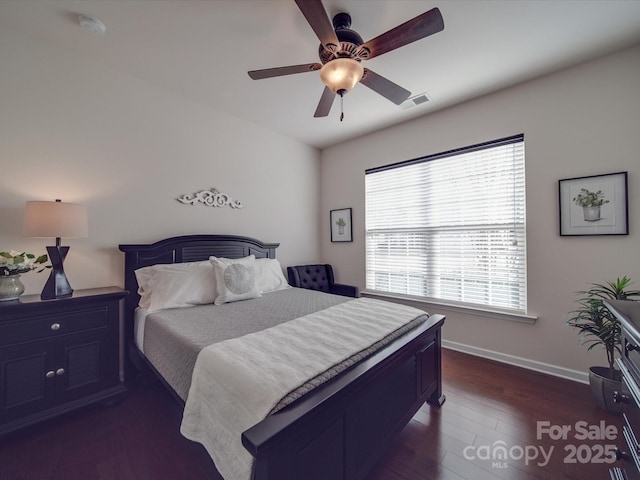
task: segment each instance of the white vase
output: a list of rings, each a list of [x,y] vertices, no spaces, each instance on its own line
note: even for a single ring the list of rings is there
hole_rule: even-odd
[[[0,301],[6,301],[15,300],[19,298],[25,290],[24,286],[20,280],[20,275],[2,275],[0,278]]]

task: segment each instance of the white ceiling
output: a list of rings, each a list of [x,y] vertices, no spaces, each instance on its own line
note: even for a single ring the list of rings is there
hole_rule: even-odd
[[[365,66],[411,91],[413,95],[426,93],[430,102],[408,109],[397,106],[360,84],[344,98],[345,121],[339,122],[340,101],[335,101],[329,117],[312,118],[323,88],[318,71],[255,81],[245,73],[249,70],[316,62],[319,42],[293,0],[0,0],[0,28],[28,35],[114,69],[129,74],[316,147],[321,148],[461,102],[589,59],[640,42],[640,1],[520,0],[323,0],[329,17],[343,11],[352,15],[352,28],[366,41],[436,6],[444,17],[444,31],[366,62]],[[95,16],[107,25],[107,34],[100,38],[81,29],[76,19],[79,13]]]

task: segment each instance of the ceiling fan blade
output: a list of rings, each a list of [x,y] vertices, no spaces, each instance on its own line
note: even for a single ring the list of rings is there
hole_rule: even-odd
[[[365,68],[364,70],[364,74],[360,82],[377,93],[381,95],[397,105],[399,105],[407,99],[411,94],[411,92],[370,70]]]
[[[323,66],[317,62],[308,64],[289,66],[272,68],[259,70],[249,71],[248,74],[251,78],[255,80],[287,75],[319,70]]]
[[[328,116],[336,95],[327,87],[325,87],[313,117],[324,117]]]
[[[331,22],[321,1],[322,0],[294,0],[320,41],[324,47],[328,49],[328,45],[332,45],[337,48],[339,41],[336,35]]]
[[[361,46],[369,50],[368,59],[378,56],[413,42],[444,30],[444,21],[438,8],[434,8],[370,40]]]

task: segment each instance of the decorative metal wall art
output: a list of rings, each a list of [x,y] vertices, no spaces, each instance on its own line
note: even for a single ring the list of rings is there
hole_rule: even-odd
[[[217,191],[214,187],[210,190],[204,190],[190,195],[186,194],[176,199],[180,202],[186,204],[195,205],[198,203],[202,203],[207,206],[216,207],[222,207],[227,205],[234,209],[244,208],[244,203],[233,199],[227,194]]]

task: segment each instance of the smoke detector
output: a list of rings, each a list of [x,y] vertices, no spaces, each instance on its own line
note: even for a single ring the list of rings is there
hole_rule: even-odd
[[[86,15],[79,15],[79,22],[81,27],[85,30],[93,34],[100,36],[104,35],[106,31],[106,27],[104,23],[97,19]]]

